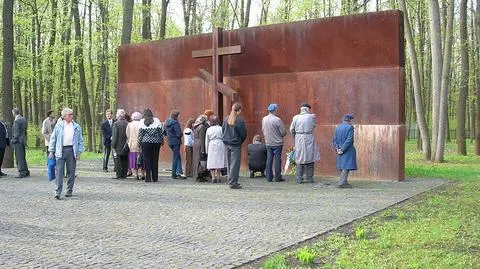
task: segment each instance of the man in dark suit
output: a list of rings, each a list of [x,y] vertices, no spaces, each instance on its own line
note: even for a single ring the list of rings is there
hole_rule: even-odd
[[[0,177],[5,176],[7,176],[7,174],[3,173],[1,170],[2,165],[6,146],[10,146],[10,142],[8,136],[8,132],[6,126],[4,122],[0,121]]]
[[[111,147],[113,151],[114,158],[116,171],[116,176],[112,178],[119,179],[127,177],[128,163],[128,159],[129,149],[127,150],[125,146],[127,139],[126,134],[126,130],[128,123],[125,119],[125,111],[122,109],[118,109],[116,115],[116,120],[113,125],[112,130],[112,138]]]
[[[15,178],[22,178],[30,176],[30,174],[26,160],[25,150],[26,140],[26,136],[27,122],[25,118],[21,116],[18,108],[13,108],[12,112],[14,119],[12,131],[12,143],[15,155],[17,166],[19,173]]]
[[[113,118],[112,111],[111,109],[107,109],[105,113],[106,119],[101,125],[101,128],[103,140],[104,149],[103,160],[103,170],[104,172],[108,172],[108,162],[110,155],[111,151],[112,135]]]

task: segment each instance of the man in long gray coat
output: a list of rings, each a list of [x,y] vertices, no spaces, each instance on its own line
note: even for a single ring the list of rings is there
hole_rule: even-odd
[[[18,108],[13,108],[12,112],[14,119],[12,130],[12,138],[11,142],[14,150],[17,167],[19,174],[14,178],[22,178],[30,176],[30,174],[26,160],[26,154],[25,150],[26,142],[26,136],[27,122],[25,118],[21,116]]]
[[[353,116],[350,114],[345,114],[344,116],[343,123],[337,126],[334,133],[332,144],[337,154],[336,159],[336,166],[340,173],[340,177],[339,188],[351,188],[352,186],[347,182],[349,171],[357,169],[356,154],[356,150],[354,146],[354,128],[352,125]]]
[[[313,183],[314,167],[314,162],[320,160],[320,155],[318,145],[316,142],[315,135],[316,119],[315,114],[310,112],[311,106],[307,103],[302,103],[300,107],[300,114],[294,116],[289,130],[295,139],[295,151],[296,173],[296,183],[303,183],[303,173],[306,169],[307,178],[307,182]]]

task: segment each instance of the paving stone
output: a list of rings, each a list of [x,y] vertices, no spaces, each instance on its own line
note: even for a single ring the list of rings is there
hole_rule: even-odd
[[[244,188],[240,190],[231,190],[225,182],[218,184],[193,182],[191,178],[187,180],[174,180],[169,177],[169,171],[161,170],[159,183],[147,183],[130,179],[120,180],[110,179],[114,174],[101,172],[101,162],[89,161],[79,161],[74,196],[57,201],[54,197],[55,183],[47,181],[45,167],[32,167],[30,178],[16,179],[12,176],[0,178],[0,246],[0,268],[34,268],[232,268],[330,230],[409,198],[420,193],[443,184],[443,180],[410,179],[404,182],[393,182],[353,181],[354,189],[339,189],[335,187],[335,179],[317,178],[315,184],[295,184],[294,179],[287,176],[287,181],[282,183],[269,183],[262,179],[241,178],[240,182]],[[2,169],[11,175],[15,175],[14,169]]]

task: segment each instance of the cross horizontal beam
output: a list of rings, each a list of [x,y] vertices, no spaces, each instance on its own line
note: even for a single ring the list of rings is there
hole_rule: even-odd
[[[216,89],[221,93],[228,97],[231,101],[234,101],[236,97],[237,93],[236,91],[222,83],[216,82],[215,81],[212,74],[211,74],[207,71],[204,69],[199,69],[199,77],[208,83],[215,86],[216,83]]]
[[[242,49],[240,45],[235,45],[237,46],[219,47],[218,50],[218,55],[225,55],[238,54],[242,53]],[[213,53],[213,49],[206,49],[204,50],[198,50],[192,51],[192,57],[195,58],[207,57],[211,57]]]

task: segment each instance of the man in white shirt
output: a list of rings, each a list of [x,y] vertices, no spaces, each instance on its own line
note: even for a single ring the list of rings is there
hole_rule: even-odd
[[[55,198],[59,200],[63,189],[63,179],[65,164],[67,168],[68,179],[65,197],[71,197],[73,192],[74,183],[75,179],[76,161],[80,159],[80,156],[84,149],[83,143],[82,130],[80,126],[73,121],[73,111],[67,107],[62,110],[62,115],[63,121],[58,122],[54,129],[50,140],[49,151],[50,153],[49,158],[56,158],[55,178],[57,187],[56,189]]]

